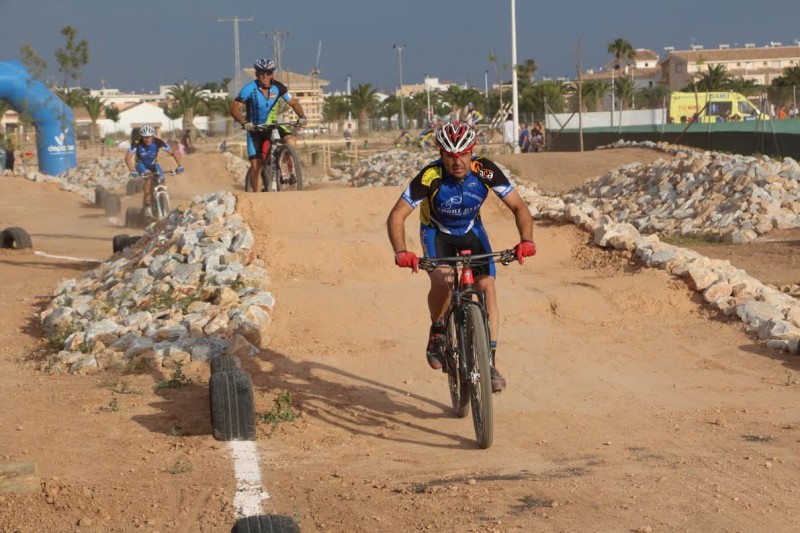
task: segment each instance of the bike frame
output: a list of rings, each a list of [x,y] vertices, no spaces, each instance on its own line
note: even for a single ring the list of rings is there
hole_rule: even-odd
[[[256,148],[260,151],[262,164],[260,177],[264,188],[267,189],[266,177],[265,173],[268,167],[270,169],[272,178],[269,185],[269,191],[276,192],[282,190],[282,183],[283,179],[278,166],[277,151],[279,145],[283,144],[287,144],[280,134],[279,128],[283,127],[296,126],[297,122],[279,122],[269,124],[256,126],[254,131],[259,132],[268,132],[270,137],[264,140],[261,146]]]
[[[154,183],[152,193],[155,210],[154,214],[157,221],[158,220],[165,218],[171,209],[171,204],[165,181],[165,175],[177,175],[173,169],[169,171],[165,171],[161,174],[149,171],[143,175],[142,179],[152,179]]]
[[[420,259],[420,267],[429,272],[443,266],[451,267],[453,274],[449,305],[443,317],[447,326],[445,332],[447,351],[444,358],[443,370],[448,376],[452,405],[457,417],[465,417],[468,411],[467,398],[473,406],[473,422],[479,446],[484,449],[492,445],[493,419],[489,369],[491,364],[490,330],[484,292],[476,288],[472,265],[496,258],[504,265],[510,264],[515,258],[512,250],[486,254],[473,254],[467,250],[454,257],[424,258]],[[483,328],[479,335],[475,333],[474,327]],[[475,308],[481,318],[475,320]],[[481,344],[475,345],[476,340]]]

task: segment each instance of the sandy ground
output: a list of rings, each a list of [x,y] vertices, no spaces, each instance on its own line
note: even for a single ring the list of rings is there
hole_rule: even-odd
[[[425,276],[394,267],[384,222],[401,189],[323,189],[277,195],[240,193],[240,209],[257,236],[257,251],[268,265],[277,302],[272,346],[243,364],[253,375],[258,413],[267,413],[277,397],[290,392],[295,420],[274,426],[260,422],[257,439],[265,491],[264,512],[294,516],[303,531],[793,531],[798,529],[798,452],[800,434],[798,359],[767,350],[744,332],[741,324],[710,312],[681,281],[589,245],[587,236],[571,226],[538,221],[534,231],[540,254],[528,262],[503,269],[498,279],[502,330],[497,362],[508,379],[508,390],[495,397],[495,443],[489,450],[477,450],[470,419],[452,418],[444,374],[429,369],[422,354],[427,330]],[[3,296],[0,311],[0,488],[0,531],[228,531],[234,521],[234,478],[227,444],[211,439],[206,370],[192,375],[193,384],[177,389],[155,388],[162,375],[53,376],[34,370],[46,349],[35,315],[60,280],[80,275],[91,263],[7,251],[0,256]],[[73,194],[17,178],[0,178],[0,222],[26,227],[38,252],[85,259],[108,258],[113,234],[128,233]],[[639,150],[611,150],[581,154],[527,154],[497,158],[547,190],[567,190],[622,163],[656,159],[663,154]],[[779,241],[743,247],[707,246],[767,282],[797,270],[797,239],[786,233]],[[238,190],[218,155],[196,154],[187,158],[187,173],[169,182],[175,200],[225,188]],[[482,212],[497,249],[516,244],[512,219],[499,202],[491,201]],[[416,224],[409,219],[408,235],[416,235]]]

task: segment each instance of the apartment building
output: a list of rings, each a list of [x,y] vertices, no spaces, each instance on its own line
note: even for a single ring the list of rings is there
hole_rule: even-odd
[[[752,43],[745,44],[744,47],[732,47],[724,43],[713,49],[706,49],[702,46],[695,45],[689,50],[675,50],[671,47],[665,48],[666,57],[660,64],[660,76],[663,83],[672,91],[681,89],[690,84],[694,76],[706,72],[709,66],[724,65],[728,73],[737,78],[751,79],[760,85],[769,85],[775,77],[782,75],[784,68],[800,65],[800,45],[784,46],[775,41],[766,46],[758,47]]]

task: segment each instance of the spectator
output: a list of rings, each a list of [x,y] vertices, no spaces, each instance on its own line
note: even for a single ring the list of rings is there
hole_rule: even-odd
[[[504,153],[514,153],[516,146],[517,139],[514,131],[513,116],[509,113],[506,117],[505,121],[501,124],[501,129],[503,137],[504,149]]]
[[[523,121],[520,124],[519,145],[522,153],[532,152],[532,147],[531,136],[529,131],[527,127],[527,123]]]
[[[788,118],[792,119],[797,118],[798,114],[798,111],[796,106],[793,102],[789,107],[788,114]]]
[[[776,118],[779,120],[783,120],[787,118],[787,115],[785,110],[783,104],[779,104],[776,108]]]
[[[15,168],[14,170],[15,162],[15,152],[13,142],[9,139],[6,145],[6,153],[5,172],[2,174],[9,174],[15,177]]]
[[[343,135],[345,140],[345,144],[346,150],[350,150],[351,148],[352,140],[352,136],[351,125],[352,124],[348,123]]]
[[[221,143],[219,149],[221,150],[219,151],[223,153],[227,152],[227,143],[226,139],[223,139]]]
[[[537,152],[543,151],[545,147],[545,134],[543,126],[540,121],[535,121],[531,133],[531,141],[532,151]]]

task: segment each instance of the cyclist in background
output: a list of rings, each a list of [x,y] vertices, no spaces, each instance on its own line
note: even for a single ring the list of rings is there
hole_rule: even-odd
[[[400,267],[411,268],[417,273],[419,259],[415,253],[407,250],[404,222],[417,206],[422,205],[420,212],[420,234],[424,255],[428,257],[457,256],[460,251],[469,249],[474,254],[492,253],[488,235],[482,223],[479,210],[491,190],[513,213],[521,241],[513,248],[517,259],[522,264],[525,257],[536,255],[536,248],[532,238],[532,219],[529,209],[508,178],[494,162],[480,156],[473,156],[472,151],[476,143],[476,131],[471,125],[460,122],[450,122],[437,131],[436,140],[441,158],[426,165],[409,184],[389,214],[387,224],[389,238],[395,253],[395,263]],[[429,274],[431,284],[428,296],[428,305],[432,324],[430,328],[426,354],[428,364],[434,369],[442,369],[446,326],[443,319],[448,306],[453,274],[450,266],[440,266]],[[495,365],[499,322],[495,283],[496,269],[493,261],[488,264],[474,268],[476,287],[484,292],[489,319],[491,348],[491,379],[493,392],[501,392],[507,384]]]
[[[463,121],[473,126],[474,126],[483,120],[483,115],[476,109],[474,107],[472,102],[468,102],[467,106],[465,107],[464,112]]]
[[[287,87],[282,83],[274,79],[275,64],[272,60],[260,59],[254,64],[256,78],[243,86],[230,108],[230,114],[247,132],[247,147],[250,164],[250,175],[252,190],[257,191],[262,162],[261,147],[268,138],[269,132],[263,131],[255,131],[255,126],[276,123],[278,110],[277,105],[279,100],[283,100],[294,110],[298,117],[298,125],[302,126],[307,122],[302,106],[288,91]],[[292,146],[297,146],[293,133],[288,128],[280,127],[279,131],[282,139]],[[245,107],[246,117],[242,112],[242,107]]]
[[[139,130],[140,137],[133,142],[125,158],[125,163],[131,173],[131,178],[145,177],[143,188],[143,202],[145,219],[153,219],[152,203],[153,199],[153,175],[158,175],[162,181],[165,175],[162,168],[157,162],[158,152],[163,149],[173,157],[177,165],[174,173],[179,174],[184,171],[180,156],[162,139],[155,137],[155,129],[149,125],[144,125]],[[135,168],[133,159],[135,153]]]

